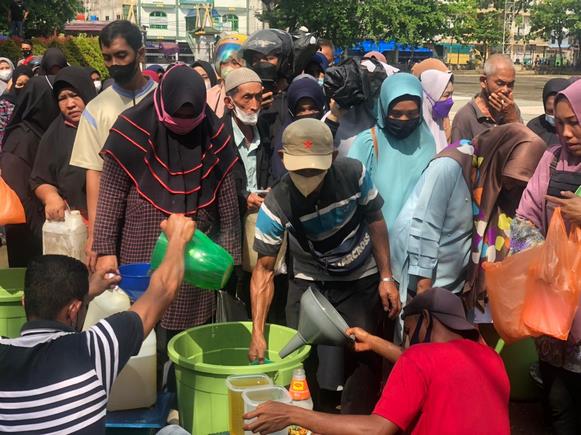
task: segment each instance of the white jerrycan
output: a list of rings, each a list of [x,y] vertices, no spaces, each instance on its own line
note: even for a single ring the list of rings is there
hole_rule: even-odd
[[[83,262],[85,261],[85,247],[87,239],[87,228],[79,211],[66,211],[65,212],[65,221],[46,221],[43,226],[43,254],[57,254],[64,255],[75,258]]]
[[[110,392],[107,408],[110,411],[125,410],[149,407],[155,404],[157,396],[156,357],[156,337],[154,330],[146,337],[137,355],[130,358],[126,365],[119,374]],[[102,319],[118,312],[127,311],[130,307],[130,300],[126,293],[118,288],[104,292],[90,302],[83,330],[86,330]]]

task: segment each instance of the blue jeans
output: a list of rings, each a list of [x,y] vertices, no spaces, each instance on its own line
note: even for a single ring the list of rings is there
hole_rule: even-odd
[[[21,38],[24,38],[23,27],[23,21],[12,21],[11,34],[11,36],[17,36]]]

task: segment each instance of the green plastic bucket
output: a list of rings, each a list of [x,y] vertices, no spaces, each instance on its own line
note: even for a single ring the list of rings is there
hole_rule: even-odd
[[[22,304],[22,300],[24,285],[25,268],[11,268],[7,269],[0,269],[0,336],[12,338],[19,336],[22,325],[26,322],[25,312]]]
[[[275,384],[285,386],[290,385],[293,369],[299,368],[310,352],[310,346],[305,346],[294,352],[283,360],[278,356],[279,352],[298,331],[278,325],[266,325],[265,336],[270,364],[250,365],[247,356],[251,336],[252,322],[230,322],[201,326],[187,330],[175,336],[168,344],[168,355],[175,364],[180,424],[188,431],[195,435],[220,433],[228,431],[228,392],[225,380],[229,375],[248,375],[264,373],[271,377]]]

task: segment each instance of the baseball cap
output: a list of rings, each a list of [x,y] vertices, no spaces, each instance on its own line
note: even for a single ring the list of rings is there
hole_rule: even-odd
[[[243,84],[250,83],[262,83],[260,77],[252,70],[246,67],[242,67],[234,70],[228,74],[225,80],[225,92],[227,93],[231,91],[239,86]]]
[[[411,302],[404,307],[402,317],[419,314],[424,310],[427,310],[445,326],[452,330],[460,332],[468,332],[476,336],[478,335],[478,328],[467,320],[462,302],[460,298],[448,290],[436,287],[419,294],[413,298]]]
[[[332,164],[334,148],[333,145],[333,137],[329,128],[324,122],[314,119],[302,119],[292,123],[284,130],[282,140],[282,147],[284,155],[283,160],[285,168],[289,171],[295,171],[303,169],[313,169],[328,170]]]

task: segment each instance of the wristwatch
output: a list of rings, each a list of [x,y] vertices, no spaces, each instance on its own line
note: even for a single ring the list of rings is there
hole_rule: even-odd
[[[393,275],[392,277],[385,277],[381,278],[381,281],[384,282],[390,283],[394,283],[396,282],[394,278],[393,279]]]

